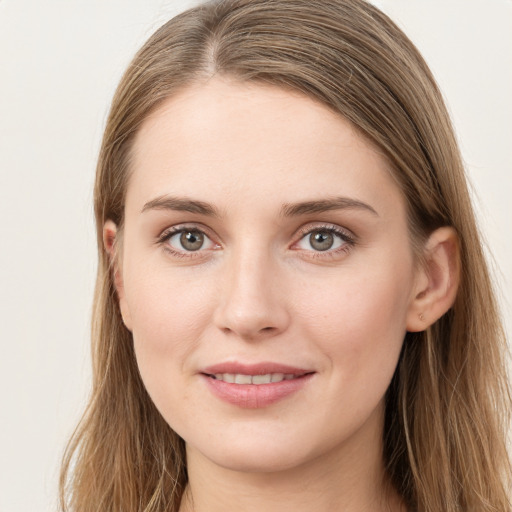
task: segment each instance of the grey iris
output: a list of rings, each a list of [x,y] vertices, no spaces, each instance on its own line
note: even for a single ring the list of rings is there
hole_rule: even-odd
[[[313,248],[319,251],[324,251],[329,249],[333,246],[334,242],[334,238],[331,232],[324,231],[316,232],[310,235],[310,243]]]

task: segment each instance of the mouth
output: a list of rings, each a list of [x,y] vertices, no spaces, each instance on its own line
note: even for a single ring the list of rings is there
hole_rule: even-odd
[[[265,363],[246,365],[238,363],[223,363],[203,369],[200,374],[205,380],[207,386],[217,398],[232,405],[243,408],[253,409],[266,407],[285,398],[295,394],[305,387],[316,372],[312,370],[302,369],[274,363]]]
[[[305,369],[273,362],[266,362],[247,364],[236,362],[226,362],[204,368],[201,373],[210,378],[232,384],[253,385],[261,385],[281,382],[287,380],[297,379],[309,374],[316,373],[313,370]]]
[[[208,377],[216,380],[234,384],[244,384],[261,385],[281,382],[285,380],[289,380],[301,378],[314,372],[306,372],[302,374],[285,373],[277,373],[255,374],[255,375],[239,373],[229,373],[203,374]]]

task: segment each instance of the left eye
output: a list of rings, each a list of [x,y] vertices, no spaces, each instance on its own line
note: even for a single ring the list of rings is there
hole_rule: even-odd
[[[188,229],[183,229],[176,232],[168,238],[168,244],[174,249],[179,251],[194,252],[204,249],[209,249],[214,247],[215,245],[209,237],[204,233],[198,230]]]
[[[308,233],[301,239],[297,245],[301,249],[318,251],[320,252],[337,249],[348,243],[347,239],[343,235],[339,234],[332,230],[326,229],[317,229]]]

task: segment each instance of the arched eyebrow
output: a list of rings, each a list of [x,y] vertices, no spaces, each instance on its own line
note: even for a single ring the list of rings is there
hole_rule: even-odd
[[[334,210],[349,209],[361,210],[369,212],[374,215],[379,216],[376,210],[371,206],[359,200],[345,197],[337,197],[332,199],[305,201],[306,202],[288,203],[282,205],[280,213],[281,217],[291,217]],[[179,197],[164,195],[151,200],[145,204],[141,211],[143,213],[149,210],[163,210],[184,211],[211,217],[221,217],[218,209],[212,204],[202,201],[184,197]]]
[[[321,200],[315,200],[297,203],[283,205],[281,209],[281,215],[284,217],[296,216],[314,213],[319,213],[327,211],[335,210],[350,209],[361,210],[369,212],[376,216],[379,216],[376,210],[370,205],[359,200],[345,197],[336,197],[336,198]]]
[[[177,197],[164,195],[156,198],[146,203],[140,212],[143,213],[149,210],[163,210],[184,211],[212,217],[220,217],[218,209],[210,203],[183,197]]]

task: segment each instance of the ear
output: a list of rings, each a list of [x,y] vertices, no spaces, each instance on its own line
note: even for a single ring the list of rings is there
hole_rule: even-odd
[[[110,265],[118,298],[121,315],[125,325],[131,332],[131,318],[128,305],[126,301],[122,272],[120,264],[120,256],[118,252],[119,248],[119,233],[116,225],[112,220],[107,220],[103,227],[103,243],[110,260]]]
[[[412,300],[410,304],[407,316],[407,330],[411,332],[423,331],[435,322],[451,308],[455,300],[460,280],[460,257],[458,239],[455,229],[448,227],[443,227],[434,231],[427,240],[424,250],[424,263],[418,271]]]

